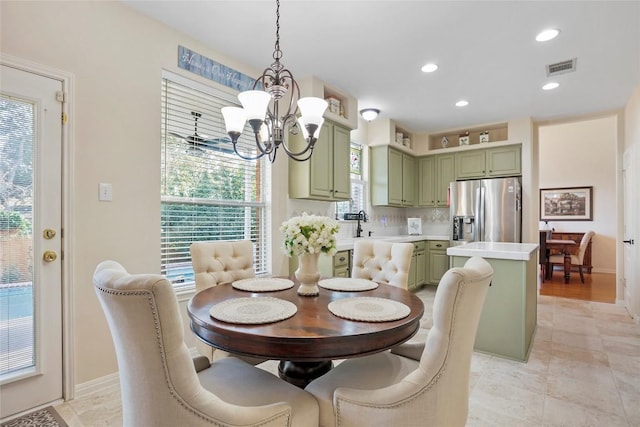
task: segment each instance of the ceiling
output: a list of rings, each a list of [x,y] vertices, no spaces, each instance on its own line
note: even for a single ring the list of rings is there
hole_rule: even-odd
[[[623,108],[640,80],[640,1],[531,1],[326,1],[280,0],[280,45],[283,53],[282,62],[298,78],[313,75],[357,98],[360,109],[370,107],[381,109],[381,117],[391,119],[412,132],[431,132],[505,121],[512,118],[531,117],[536,121],[560,119]],[[215,50],[261,70],[271,64],[275,37],[275,1],[185,1],[123,0],[126,4],[204,43]],[[577,57],[577,70],[548,79],[545,65]],[[536,33],[550,27],[562,30],[557,38],[545,43],[535,42]],[[436,62],[440,67],[435,73],[425,74],[420,69],[426,62]],[[561,84],[556,90],[544,91],[540,88],[551,79]],[[469,106],[462,108],[453,105],[460,99],[469,100]]]

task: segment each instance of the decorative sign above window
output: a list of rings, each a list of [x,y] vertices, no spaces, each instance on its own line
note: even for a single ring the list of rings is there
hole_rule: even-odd
[[[239,91],[244,91],[253,89],[255,79],[229,67],[204,56],[182,46],[178,46],[178,65],[179,67],[216,82]],[[261,85],[259,85],[256,89],[261,89]]]

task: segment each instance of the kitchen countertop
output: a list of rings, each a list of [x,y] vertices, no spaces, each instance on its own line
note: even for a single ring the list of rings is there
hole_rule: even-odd
[[[398,235],[394,236],[376,236],[356,238],[337,239],[337,251],[348,250],[353,250],[354,243],[358,240],[379,240],[393,242],[412,242],[430,240],[441,240],[448,241],[449,237],[446,235]]]
[[[538,249],[539,245],[532,243],[518,243],[496,242],[473,242],[464,245],[451,247],[447,248],[447,255],[452,256],[463,256],[468,257],[479,256],[484,258],[529,261]]]

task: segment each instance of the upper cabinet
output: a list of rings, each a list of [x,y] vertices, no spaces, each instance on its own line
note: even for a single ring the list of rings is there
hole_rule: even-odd
[[[455,153],[455,161],[456,177],[458,180],[521,175],[521,149],[520,145],[513,145],[511,146],[504,146],[482,150],[477,150]]]
[[[350,146],[350,130],[341,125],[326,121],[321,128],[320,134],[314,148],[313,154],[309,160],[301,162],[289,159],[289,197],[292,198],[331,201],[341,201],[350,199],[350,177],[349,168]],[[289,145],[292,150],[301,149],[305,143],[300,132],[296,135],[289,135]]]
[[[415,202],[415,158],[412,156],[389,146],[376,146],[370,148],[370,176],[371,204],[374,206],[394,206],[398,207],[409,206],[413,206]]]
[[[455,163],[453,154],[439,154],[441,155],[423,157],[418,159],[418,205],[426,207],[446,207],[448,202],[448,189],[450,181],[455,181]]]

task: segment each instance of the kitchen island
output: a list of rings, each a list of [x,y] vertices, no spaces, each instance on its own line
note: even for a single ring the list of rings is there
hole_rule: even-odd
[[[470,257],[478,256],[485,258],[492,266],[494,270],[493,279],[486,298],[481,315],[475,342],[474,350],[519,361],[527,360],[537,320],[537,244],[490,242],[474,242],[463,245],[448,248],[447,253],[451,257],[451,266],[461,268]]]

